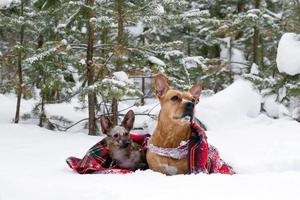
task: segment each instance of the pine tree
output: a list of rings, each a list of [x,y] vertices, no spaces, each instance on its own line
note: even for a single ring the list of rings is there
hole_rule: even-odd
[[[238,27],[243,23],[248,23],[244,27],[243,39],[245,47],[248,49],[248,58],[252,59],[253,64],[252,68],[258,65],[258,69],[257,73],[249,73],[243,74],[243,77],[250,80],[255,83],[255,84],[263,96],[267,97],[275,94],[276,100],[277,102],[282,103],[286,106],[290,106],[292,97],[296,96],[299,89],[297,82],[300,78],[297,76],[292,77],[278,72],[276,61],[276,57],[278,42],[282,34],[287,31],[298,31],[295,25],[299,15],[299,2],[295,1],[258,1],[255,3],[259,3],[259,9],[252,9],[253,5],[248,5],[250,9],[239,15],[240,18]],[[251,51],[249,47],[249,42],[245,41],[250,41],[251,33],[254,40],[255,41]],[[255,27],[253,32],[245,27],[249,27],[250,26]]]
[[[68,66],[63,63],[67,60],[66,50],[67,46],[66,40],[63,40],[60,42],[49,43],[37,49],[32,57],[27,58],[24,63],[24,71],[28,80],[25,81],[29,83],[32,82],[32,88],[35,90],[39,90],[39,101],[33,110],[35,115],[39,117],[39,126],[45,126],[52,127],[46,114],[46,104],[55,103],[59,102],[60,99],[66,99],[63,97],[71,95],[74,84],[74,80],[70,79],[70,74],[68,71]]]
[[[218,92],[233,82],[236,77],[243,77],[254,82],[258,89],[265,96],[276,93],[279,101],[288,106],[299,93],[299,77],[279,73],[276,64],[276,52],[279,39],[284,32],[299,32],[299,2],[295,0],[257,0],[253,1],[237,0],[232,1],[186,0],[173,1],[167,0],[160,1],[156,0],[127,1],[121,0],[110,1],[96,0],[41,0],[31,1],[24,0],[13,3],[9,8],[0,9],[0,34],[1,92],[10,92],[14,87],[18,98],[18,108],[22,97],[31,98],[39,91],[37,97],[39,101],[35,110],[41,126],[46,126],[50,119],[47,115],[47,104],[54,102],[64,102],[78,94],[85,108],[89,108],[89,133],[96,134],[96,115],[104,113],[113,114],[113,122],[117,123],[118,110],[116,102],[128,95],[142,95],[128,79],[127,75],[137,71],[146,74],[165,73],[170,77],[173,87],[186,89],[195,82],[202,82],[204,87],[213,92]],[[103,101],[109,106],[103,110]],[[19,114],[17,110],[15,119],[17,123]]]
[[[36,35],[35,36],[34,30],[36,30],[35,21],[36,23],[36,17],[33,5],[31,1],[23,0],[17,2],[13,2],[9,7],[2,12],[2,16],[0,20],[2,36],[8,43],[6,54],[14,57],[14,59],[11,59],[8,65],[17,66],[15,67],[17,78],[15,81],[15,88],[17,96],[17,100],[15,117],[14,122],[18,123],[20,118],[20,114],[21,98],[24,93],[25,87],[23,69],[23,61],[27,54],[31,52],[33,47],[33,41]],[[6,34],[10,32],[12,34]]]

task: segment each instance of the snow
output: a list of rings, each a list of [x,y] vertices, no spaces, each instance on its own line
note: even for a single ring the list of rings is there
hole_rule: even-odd
[[[258,75],[259,73],[258,67],[254,62],[251,67],[250,74]]]
[[[85,59],[80,59],[79,63],[82,65],[86,65],[86,63]]]
[[[279,117],[279,104],[277,101],[276,103],[277,95],[273,94],[274,95],[270,95],[266,97],[265,98],[264,106],[263,106],[265,110],[270,117],[275,117],[275,118]]]
[[[60,43],[63,45],[67,45],[68,43],[66,39],[62,39]]]
[[[282,104],[280,104],[279,107],[279,116],[280,118],[285,117],[291,117],[292,115],[287,107]]]
[[[196,68],[199,66],[203,65],[202,61],[200,60],[204,58],[200,56],[193,56],[191,57],[186,57],[182,59],[182,61],[184,65],[187,69]]]
[[[278,47],[277,57],[276,59],[277,65],[279,72],[288,74],[289,75],[296,75],[300,73],[300,37],[298,34],[294,33],[286,33],[284,34],[283,34],[279,42]]]
[[[77,27],[75,26],[74,25],[71,29],[72,31],[76,31]]]
[[[247,63],[246,58],[244,54],[240,49],[233,47],[231,49],[231,58],[230,57],[229,51],[230,47],[230,37],[228,37],[223,39],[222,39],[220,55],[221,60],[222,59],[224,59],[229,61],[231,59],[231,68],[232,67],[234,72],[239,73],[244,69],[247,68]]]
[[[165,56],[163,56],[167,59],[171,59],[171,57],[179,57],[183,55],[183,52],[179,50],[170,50],[172,51],[167,51],[165,52]]]
[[[138,92],[141,96],[143,94],[137,89],[136,89],[133,81],[129,79],[126,73],[122,71],[118,71],[120,72],[114,72],[112,78],[106,78],[101,81],[101,83],[96,84],[91,87],[90,88],[90,89],[94,89],[98,87],[103,87],[103,86],[107,88],[102,90],[102,95],[106,96],[114,94],[120,98],[125,95],[129,95],[130,96],[138,94]]]
[[[82,27],[81,29],[81,33],[84,34],[88,33],[87,32],[87,28],[86,27]]]
[[[283,105],[278,102],[277,99],[277,95],[273,94],[273,95],[266,96],[265,99],[264,106],[263,106],[268,116],[276,118],[281,117],[287,116],[291,116],[291,114],[287,108]]]
[[[161,15],[165,13],[165,9],[164,8],[161,4],[157,4],[155,7],[154,11],[157,15]]]
[[[117,80],[124,82],[128,84],[133,84],[133,81],[129,79],[127,74],[123,71],[117,71],[119,72],[114,72],[113,75]]]
[[[138,22],[135,26],[129,26],[125,28],[133,37],[137,37],[141,35],[142,34],[144,30],[144,26],[142,22]]]
[[[26,59],[25,62],[29,62],[27,63],[32,64],[38,61],[40,61],[46,57],[50,55],[55,53],[61,46],[65,45],[64,43],[64,39],[63,41],[62,39],[61,44],[58,45],[47,50],[43,52],[33,56]]]
[[[300,121],[300,107],[297,107],[293,110],[292,115],[293,119],[295,119],[299,121]]]
[[[15,108],[16,106],[16,96],[14,95],[9,95],[3,96],[5,95],[0,94],[0,108],[1,112],[0,119],[0,123],[9,123],[13,121]],[[21,107],[22,113],[26,113],[31,111],[33,107],[33,101],[28,101],[23,99],[22,102]],[[1,133],[3,131],[0,131],[0,135]]]
[[[250,82],[240,79],[235,82],[230,86],[224,90],[210,97],[200,99],[199,107],[195,115],[200,119],[209,127],[217,127],[221,128],[225,125],[230,124],[234,121],[241,120],[250,117],[256,117],[259,115],[261,106],[261,97],[256,90],[254,90]]]
[[[73,98],[70,103],[52,104],[48,104],[45,106],[46,114],[49,116],[62,116],[67,119],[73,122],[73,123],[81,119],[83,119],[87,117],[87,113],[86,110],[77,110],[75,109],[76,107],[79,108],[82,106],[77,98]],[[75,127],[70,131],[76,131],[80,130],[81,127]]]
[[[240,50],[236,48],[232,48],[232,53],[231,62],[232,62],[231,66],[237,70],[239,70],[247,67],[246,64],[246,59],[244,53]]]
[[[283,86],[283,87],[278,90],[278,100],[281,102],[286,96],[287,92],[286,87]]]
[[[14,1],[12,0],[0,0],[0,8],[6,8],[10,6],[10,4]]]
[[[190,10],[186,12],[185,12],[182,14],[181,15],[182,18],[186,18],[199,17],[209,17],[210,15],[209,11],[208,10],[192,9],[194,10]]]
[[[159,66],[166,66],[166,65],[163,61],[158,58],[154,56],[149,56],[148,59],[150,62]]]
[[[239,174],[233,175],[207,174],[189,175],[167,176],[148,170],[125,175],[103,175],[99,174],[87,175],[76,174],[68,168],[65,159],[69,156],[82,157],[91,146],[100,140],[101,136],[88,136],[81,132],[60,132],[50,131],[31,124],[11,124],[9,119],[14,115],[15,96],[0,95],[0,155],[1,159],[0,182],[0,200],[70,199],[77,200],[104,199],[108,200],[123,199],[186,199],[191,199],[198,195],[204,199],[215,199],[246,200],[261,199],[270,200],[297,199],[300,195],[299,185],[300,175],[300,148],[299,144],[300,138],[300,124],[287,118],[273,119],[259,113],[261,101],[261,97],[248,81],[238,80],[226,89],[210,97],[201,97],[200,104],[196,107],[197,115],[208,127],[208,141],[219,149],[222,158],[233,166]],[[158,103],[158,99],[147,99],[147,105],[143,107],[134,107],[135,112],[149,110],[154,105]],[[66,112],[70,115],[75,114],[74,110],[64,110],[65,104],[58,104],[54,112]],[[22,101],[22,109],[30,108],[33,102],[29,101]],[[142,123],[146,119],[138,116],[136,120],[136,124]],[[158,114],[159,105],[152,112]],[[119,106],[124,107],[126,102]],[[149,129],[153,130],[151,123]]]

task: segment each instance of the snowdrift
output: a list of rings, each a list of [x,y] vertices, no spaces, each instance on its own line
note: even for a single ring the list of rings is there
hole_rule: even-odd
[[[207,125],[209,129],[218,129],[228,125],[232,125],[233,120],[234,122],[248,119],[250,117],[256,117],[259,115],[261,107],[261,96],[254,90],[252,85],[250,82],[240,79],[235,82],[224,90],[211,97],[200,99],[200,101],[196,109],[196,116],[200,119]]]
[[[14,0],[1,0],[0,3],[0,8],[8,8],[10,6],[13,1]]]
[[[279,42],[277,56],[276,61],[279,72],[281,72],[285,73],[289,75],[295,75],[300,73],[300,35],[298,35],[294,33],[287,33],[283,34]]]

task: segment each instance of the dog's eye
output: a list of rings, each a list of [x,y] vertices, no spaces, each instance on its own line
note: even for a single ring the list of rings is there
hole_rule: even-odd
[[[176,95],[172,97],[171,100],[174,101],[179,101],[179,97]]]
[[[116,138],[118,137],[118,134],[114,134],[113,137]]]

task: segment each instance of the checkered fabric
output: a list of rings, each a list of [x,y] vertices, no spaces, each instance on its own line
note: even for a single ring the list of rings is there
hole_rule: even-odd
[[[107,147],[106,139],[105,138],[99,142],[89,149],[85,156],[81,159],[74,157],[70,157],[66,159],[66,161],[70,168],[71,168],[76,172],[80,174],[100,173],[103,174],[124,174],[133,172],[131,170],[123,169],[118,169],[115,161],[110,158],[109,154],[109,150]],[[146,145],[148,140],[150,136],[149,134],[137,134],[131,133],[130,136],[133,141],[136,142],[146,149]]]
[[[204,129],[195,121],[191,121],[191,128],[192,132],[189,143],[188,157],[188,161],[189,173],[193,173],[196,174],[201,172],[204,173],[214,173],[231,174],[235,174],[235,173],[232,167],[226,163],[220,158],[218,150],[207,142],[207,137]]]

